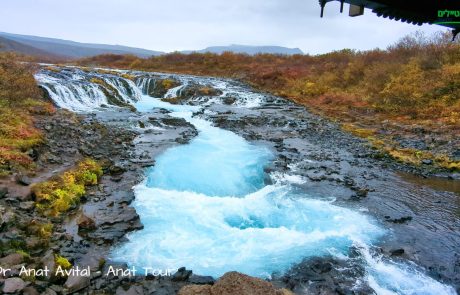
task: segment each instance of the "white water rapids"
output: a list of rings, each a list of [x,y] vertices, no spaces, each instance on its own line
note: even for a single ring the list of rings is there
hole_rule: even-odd
[[[253,145],[234,133],[213,126],[209,121],[191,115],[204,106],[174,105],[143,94],[151,83],[156,83],[156,78],[145,76],[138,78],[136,84],[116,75],[92,74],[72,70],[65,74],[57,75],[42,72],[36,75],[39,84],[47,90],[57,106],[76,111],[91,111],[110,103],[100,84],[90,83],[88,76],[101,79],[118,91],[120,98],[136,107],[138,111],[147,112],[155,108],[164,108],[172,111],[171,115],[185,119],[197,128],[200,134],[188,144],[170,148],[156,159],[156,165],[146,170],[145,180],[133,188],[136,198],[133,205],[140,216],[145,229],[127,235],[129,241],[112,249],[112,258],[139,267],[150,267],[169,269],[186,266],[198,274],[218,277],[228,271],[234,270],[258,277],[269,277],[273,273],[282,273],[305,258],[324,255],[336,255],[345,258],[351,246],[358,247],[365,264],[367,282],[379,294],[456,294],[453,288],[442,284],[424,274],[423,270],[409,263],[393,261],[373,253],[371,244],[387,233],[385,229],[368,216],[353,210],[337,206],[331,202],[317,199],[307,194],[300,194],[292,190],[291,183],[303,181],[293,173],[285,175],[277,174],[271,175],[274,181],[272,185],[264,185],[264,168],[274,156],[266,147]],[[238,99],[236,105],[247,108],[259,106],[264,101],[262,95],[231,84],[224,80],[200,78],[187,76],[174,76],[181,81],[181,85],[168,91],[164,97],[174,97],[189,82],[210,84],[223,92],[222,96],[232,92]],[[213,97],[202,104],[219,103],[221,97]]]

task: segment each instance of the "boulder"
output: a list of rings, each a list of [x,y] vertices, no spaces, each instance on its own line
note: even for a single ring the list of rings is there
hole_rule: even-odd
[[[178,86],[182,83],[174,79],[168,78],[165,79],[159,79],[156,81],[151,80],[145,87],[147,87],[143,90],[146,91],[148,95],[152,96],[153,97],[162,97],[166,94],[168,90]]]
[[[434,162],[430,159],[422,159],[422,164],[427,165],[432,165],[433,163]]]
[[[143,287],[141,286],[129,286],[131,287],[127,290],[125,290],[121,287],[118,287],[115,294],[118,295],[144,295]]]
[[[25,186],[29,186],[32,182],[30,178],[24,175],[20,175],[16,176],[16,181],[17,183],[22,185]]]
[[[172,281],[185,281],[191,276],[192,272],[191,270],[188,270],[184,267],[180,267],[177,272],[173,274],[172,279]]]
[[[223,103],[227,105],[230,105],[235,103],[236,102],[236,98],[232,97],[223,97],[222,100]]]
[[[10,224],[14,222],[16,218],[16,214],[13,211],[0,207],[0,226],[1,226],[5,224]]]
[[[109,171],[108,171],[110,175],[118,175],[123,173],[126,172],[126,168],[123,167],[119,165],[112,165],[109,167]]]
[[[182,98],[200,97],[203,96],[217,96],[222,95],[223,92],[221,90],[213,88],[212,86],[207,85],[193,84],[189,84],[182,89],[179,96]]]
[[[90,278],[86,276],[74,275],[70,275],[67,279],[64,285],[65,290],[67,294],[73,293],[83,289],[89,286],[90,284]]]
[[[0,265],[3,266],[12,266],[20,264],[23,262],[23,257],[22,255],[17,253],[14,253],[0,259]]]
[[[31,201],[23,201],[25,202],[21,202],[19,206],[22,210],[28,211],[28,212],[33,210],[35,207],[35,202]]]
[[[77,221],[77,223],[79,231],[82,230],[92,230],[96,229],[96,225],[94,220],[87,216],[83,214],[81,214]]]
[[[400,249],[396,249],[390,250],[391,256],[400,256],[404,254],[405,252],[406,251],[402,248],[398,248]]]
[[[57,295],[57,293],[53,290],[51,288],[47,288],[44,292],[41,293],[41,295]]]
[[[12,293],[18,293],[22,291],[27,285],[21,278],[13,277],[15,278],[9,278],[5,280],[3,288],[3,293],[9,294]]]
[[[43,267],[46,267],[49,271],[47,277],[46,275],[46,279],[50,280],[54,278],[55,276],[56,266],[54,254],[52,250],[47,251],[44,256],[40,261]]]
[[[293,295],[293,293],[284,289],[277,289],[270,283],[261,279],[252,277],[236,272],[229,272],[220,278],[213,286],[209,285],[188,285],[184,287],[179,291],[178,295]]]
[[[209,276],[202,276],[193,274],[189,277],[188,282],[192,283],[190,284],[203,285],[210,285],[214,284],[215,281],[213,277]]]
[[[21,294],[26,295],[38,295],[40,294],[34,287],[28,286],[30,287],[27,287],[23,289],[23,293]]]
[[[8,188],[6,187],[0,187],[0,198],[2,198],[6,197],[6,196],[8,193]]]

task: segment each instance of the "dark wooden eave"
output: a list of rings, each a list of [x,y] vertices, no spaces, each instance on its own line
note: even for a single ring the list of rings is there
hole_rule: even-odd
[[[443,10],[456,11],[460,10],[460,0],[318,0],[323,10],[327,2],[338,1],[342,3],[341,7],[345,3],[370,9],[371,10],[380,17],[388,18],[393,20],[405,22],[417,25],[428,24],[438,24],[459,31],[460,29],[460,17],[455,17],[447,20],[450,22],[440,23],[440,19],[438,16],[438,11]]]

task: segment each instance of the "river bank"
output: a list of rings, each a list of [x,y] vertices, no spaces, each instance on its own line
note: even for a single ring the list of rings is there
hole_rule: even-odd
[[[375,286],[388,287],[368,280],[369,274],[376,276],[368,267],[372,264],[387,268],[387,275],[397,269],[404,282],[408,275],[417,287],[440,288],[428,277],[459,287],[456,250],[459,245],[457,202],[458,198],[455,194],[417,185],[406,181],[393,171],[400,165],[376,156],[378,152],[369,147],[361,140],[341,131],[339,126],[308,112],[305,108],[280,98],[265,94],[255,95],[247,86],[234,82],[168,75],[157,79],[157,83],[168,79],[178,82],[173,96],[168,98],[171,89],[160,89],[165,101],[187,106],[191,105],[206,106],[203,110],[193,111],[193,117],[208,120],[215,126],[233,132],[252,144],[269,148],[273,155],[273,161],[265,169],[264,185],[286,183],[299,195],[353,210],[375,219],[377,223],[390,232],[373,244],[371,248],[355,244],[345,252],[347,259],[332,254],[319,257],[307,257],[293,266],[286,273],[274,275],[271,279],[276,286],[288,288],[297,293],[312,292],[346,293],[352,289],[361,294],[370,294]],[[130,278],[114,277],[108,279],[100,276],[111,264],[107,262],[112,246],[126,242],[126,233],[144,227],[131,204],[135,197],[131,188],[143,180],[145,167],[155,166],[155,159],[169,148],[187,143],[197,136],[197,130],[191,123],[174,115],[166,108],[157,108],[148,112],[134,112],[128,108],[104,109],[95,113],[75,115],[61,110],[51,117],[36,122],[46,135],[48,145],[37,151],[39,164],[43,169],[38,178],[31,178],[31,182],[38,181],[71,166],[80,158],[89,156],[103,163],[105,173],[100,184],[88,191],[86,201],[63,220],[57,221],[52,246],[76,265],[91,265],[95,277],[75,281],[81,286],[89,287],[81,292],[101,290],[114,293],[122,285],[127,289],[134,287],[148,293],[173,294],[186,284],[201,283],[214,283],[214,278],[194,276],[182,269],[174,280],[169,278],[151,280],[142,276]],[[208,95],[203,95],[197,87],[185,91],[180,87],[184,80],[201,81],[208,89]],[[28,195],[23,186],[9,184],[7,200],[16,195]],[[215,85],[247,89],[248,95],[225,93]],[[64,290],[61,286],[43,282],[40,291],[57,289],[58,293]],[[410,260],[423,268],[400,269]],[[148,85],[159,91],[157,86],[147,81]],[[137,73],[123,73],[133,76]]]

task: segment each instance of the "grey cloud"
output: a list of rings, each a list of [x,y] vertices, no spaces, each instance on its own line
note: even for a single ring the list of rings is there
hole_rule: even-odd
[[[367,11],[363,17],[351,18],[339,13],[338,3],[328,3],[323,20],[319,16],[318,0],[171,0],[167,1],[149,0],[76,0],[72,1],[52,0],[16,0],[3,2],[0,14],[0,31],[54,37],[78,41],[128,45],[157,50],[169,51],[185,49],[198,49],[213,45],[225,45],[234,43],[253,45],[277,45],[301,48],[305,52],[315,54],[343,48],[369,49],[377,47],[384,48],[408,33],[421,29],[429,33],[442,29],[436,26],[425,26],[419,27],[379,18]]]

